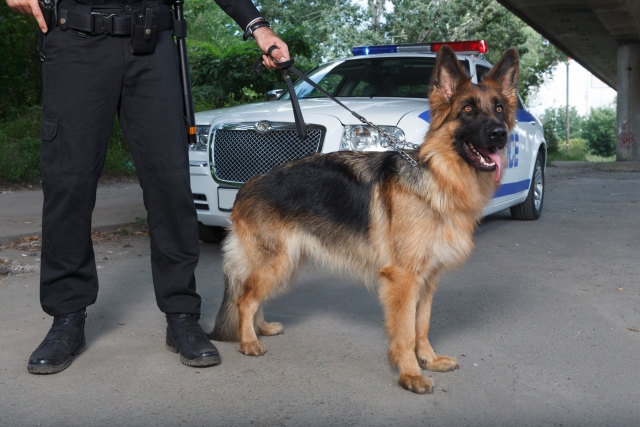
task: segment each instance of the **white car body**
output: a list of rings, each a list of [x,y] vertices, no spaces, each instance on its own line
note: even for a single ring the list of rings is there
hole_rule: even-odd
[[[195,201],[199,221],[206,226],[226,227],[230,222],[230,213],[236,193],[243,183],[225,181],[216,176],[215,157],[212,150],[215,139],[209,136],[219,128],[236,123],[243,123],[248,127],[262,121],[267,121],[274,125],[286,123],[293,128],[294,122],[291,102],[287,100],[278,100],[196,113],[196,122],[199,127],[207,126],[210,132],[207,138],[206,151],[190,151],[191,186]],[[536,157],[540,152],[546,159],[546,150],[541,123],[520,104],[517,114],[517,125],[511,133],[507,149],[508,163],[503,176],[501,187],[483,213],[488,215],[524,202],[530,190]],[[345,105],[378,126],[396,126],[404,131],[406,141],[416,144],[421,144],[429,127],[429,104],[426,98],[376,97],[343,97],[339,98]],[[361,124],[353,115],[328,98],[313,98],[299,100],[305,122],[310,126],[320,126],[326,129],[321,146],[322,153],[339,151],[345,126]],[[491,68],[491,64],[472,55],[458,55],[458,59],[467,62],[472,81],[477,84],[477,76],[483,72],[479,67]],[[368,58],[384,58],[435,57],[435,54],[411,53],[393,53],[389,54],[369,55]],[[341,64],[347,61],[358,61],[363,56],[337,60],[332,64]]]

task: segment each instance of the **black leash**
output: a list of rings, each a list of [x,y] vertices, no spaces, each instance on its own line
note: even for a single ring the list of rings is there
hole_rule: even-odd
[[[295,93],[291,76],[288,71],[291,69],[292,71],[300,73],[293,65],[294,61],[293,59],[283,62],[279,62],[274,59],[276,63],[283,72],[285,82],[290,93],[294,95],[290,98],[291,100],[294,117],[298,134],[301,140],[305,140],[308,136],[306,126],[297,97]],[[261,72],[265,68],[262,57],[261,55],[253,65],[252,70],[257,73]],[[270,57],[273,50],[277,49],[277,46],[273,45],[268,49],[267,53]]]
[[[394,136],[390,135],[378,126],[370,122],[365,118],[349,108],[309,78],[303,73],[293,66],[294,60],[292,59],[282,62],[278,61],[272,57],[274,61],[282,71],[288,88],[294,114],[294,118],[299,135],[302,140],[307,138],[306,126],[293,85],[289,71],[325,95],[330,99],[348,111],[361,122],[377,130],[386,142],[381,144],[384,148],[391,147],[394,149],[410,164],[415,167],[418,166],[417,162],[404,151],[408,148],[411,149],[417,149],[419,145],[401,141]],[[261,55],[253,65],[252,70],[257,73],[261,72],[265,67]],[[267,54],[270,55],[278,47],[274,45],[268,49]]]

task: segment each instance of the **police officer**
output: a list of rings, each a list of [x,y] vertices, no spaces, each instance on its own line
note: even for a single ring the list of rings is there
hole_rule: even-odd
[[[212,366],[220,363],[219,354],[198,323],[201,299],[196,290],[194,273],[199,257],[198,223],[189,181],[188,150],[178,59],[172,31],[176,25],[168,0],[146,0],[144,10],[138,0],[60,0],[55,28],[48,30],[37,0],[6,0],[10,8],[34,16],[42,32],[48,32],[44,43],[42,144],[41,149],[42,184],[44,193],[40,295],[43,310],[54,318],[50,331],[28,360],[28,371],[35,374],[52,374],[64,370],[85,347],[84,325],[87,307],[97,301],[98,281],[90,232],[97,185],[104,163],[114,117],[116,112],[136,165],[148,215],[153,280],[157,303],[167,320],[166,347],[180,354],[180,361],[189,366]],[[271,57],[284,61],[289,59],[288,47],[274,33],[250,0],[215,0],[265,52],[275,44]],[[140,16],[141,31],[137,41],[132,38],[131,15]],[[270,69],[277,68],[272,59],[265,54],[264,63]],[[141,43],[142,51],[136,52],[135,43]]]

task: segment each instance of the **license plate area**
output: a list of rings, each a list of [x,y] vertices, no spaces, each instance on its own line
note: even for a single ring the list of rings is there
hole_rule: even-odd
[[[228,212],[232,210],[238,190],[239,189],[223,188],[218,187],[218,209],[221,211],[226,211]]]

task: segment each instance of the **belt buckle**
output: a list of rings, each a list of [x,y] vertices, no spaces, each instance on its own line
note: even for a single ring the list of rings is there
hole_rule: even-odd
[[[113,34],[113,18],[117,15],[114,13],[108,15],[98,12],[91,12],[93,19],[94,29],[92,34],[97,35],[106,33]]]

